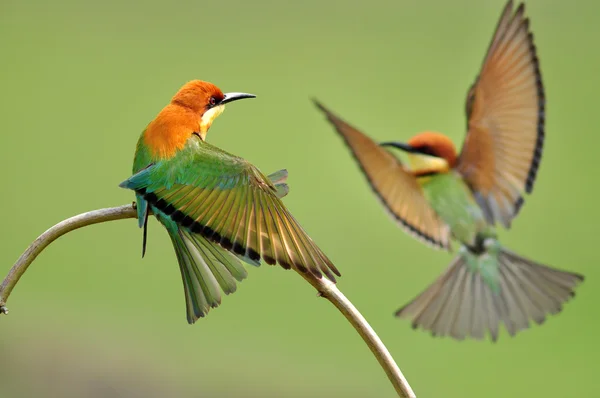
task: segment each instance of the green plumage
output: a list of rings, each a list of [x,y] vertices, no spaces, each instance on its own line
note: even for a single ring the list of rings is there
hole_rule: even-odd
[[[188,322],[192,323],[220,304],[222,291],[226,294],[236,291],[236,282],[246,278],[246,272],[240,260],[257,266],[262,258],[269,264],[278,263],[285,268],[293,268],[301,272],[310,272],[319,277],[323,275],[334,281],[338,271],[286,209],[280,199],[288,193],[287,173],[284,169],[267,177],[246,161],[209,144],[196,135],[191,135],[184,148],[169,159],[153,159],[141,136],[138,143],[133,169],[134,175],[120,185],[136,192],[139,224],[144,227],[149,209],[168,231],[174,246],[182,275],[186,298]]]
[[[419,181],[424,192],[425,197],[433,209],[450,228],[453,237],[462,243],[473,247],[476,243],[477,238],[481,236],[494,237],[495,235],[493,227],[489,226],[485,219],[480,207],[477,204],[471,192],[460,175],[454,172],[447,172],[428,177],[424,177]]]

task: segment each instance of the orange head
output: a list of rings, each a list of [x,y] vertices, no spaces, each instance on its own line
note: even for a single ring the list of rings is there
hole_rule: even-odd
[[[200,125],[200,133],[205,136],[212,123],[224,110],[224,106],[226,103],[245,98],[254,98],[255,95],[243,93],[228,93],[224,94],[218,87],[209,82],[197,80],[193,80],[185,84],[175,95],[172,99],[171,103],[188,109],[197,114],[201,118]]]
[[[194,134],[198,134],[203,141],[213,121],[223,112],[226,103],[245,98],[255,98],[253,94],[239,93],[223,93],[218,87],[208,82],[196,80],[187,83],[177,92],[170,102],[147,127],[144,133],[144,142],[149,148],[155,158],[170,158],[179,150],[183,148],[188,140]]]
[[[415,172],[439,172],[446,171],[455,165],[457,160],[457,155],[455,147],[452,141],[446,136],[442,134],[434,132],[423,132],[411,138],[406,144],[402,143],[392,142],[382,143],[381,146],[392,146],[403,150],[409,153],[409,159],[412,167]]]
[[[212,83],[198,80],[193,80],[183,85],[170,102],[190,109],[201,114],[208,110],[211,103],[214,105],[221,101],[224,97],[223,92],[216,86]]]
[[[444,159],[451,167],[456,163],[457,155],[455,147],[452,141],[446,136],[440,133],[432,132],[424,132],[414,136],[407,142],[415,151],[415,152]]]

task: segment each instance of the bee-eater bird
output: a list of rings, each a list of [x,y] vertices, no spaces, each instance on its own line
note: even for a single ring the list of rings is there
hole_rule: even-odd
[[[267,264],[279,264],[284,268],[311,273],[320,279],[323,274],[332,281],[340,274],[333,264],[305,232],[282,203],[281,199],[288,191],[286,170],[282,170],[267,177],[250,163],[209,144],[204,140],[212,123],[224,110],[226,103],[256,96],[243,93],[224,93],[212,83],[196,80],[186,83],[175,95],[171,101],[145,129],[138,141],[133,164],[133,175],[119,186],[135,191],[139,226],[144,228],[143,254],[145,250],[148,217],[151,212],[167,230],[173,244],[183,280],[188,322],[191,324],[221,303],[221,290],[226,294],[236,291],[236,282],[245,279],[247,273],[241,261],[258,266],[262,257]]]
[[[420,295],[396,312],[396,316],[411,319],[413,328],[421,327],[435,335],[463,339],[468,336],[481,340],[488,330],[493,341],[497,340],[499,325],[502,321],[511,336],[529,326],[530,319],[541,325],[547,315],[561,312],[562,305],[574,295],[574,289],[584,276],[555,269],[524,258],[504,248],[497,239],[495,226],[498,222],[508,229],[524,202],[523,195],[532,191],[542,154],[544,139],[545,97],[536,50],[522,3],[514,13],[513,2],[509,1],[501,16],[478,77],[468,92],[466,107],[468,130],[460,155],[448,137],[434,132],[422,132],[404,143],[390,142],[379,144],[317,103],[350,149],[371,187],[384,206],[400,225],[411,234],[438,248],[450,250],[451,237],[460,243],[459,253],[442,275]],[[407,153],[410,166],[406,166],[385,147],[399,149]]]

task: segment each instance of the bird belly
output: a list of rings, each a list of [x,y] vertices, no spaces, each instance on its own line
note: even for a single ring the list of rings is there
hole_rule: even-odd
[[[491,231],[485,220],[483,213],[475,201],[469,189],[459,176],[453,172],[447,172],[425,177],[419,180],[424,192],[426,198],[431,206],[437,214],[449,227],[453,237],[468,246],[474,247],[480,240],[484,236],[489,236]]]

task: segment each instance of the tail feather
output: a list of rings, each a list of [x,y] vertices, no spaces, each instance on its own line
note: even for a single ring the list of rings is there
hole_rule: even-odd
[[[201,236],[178,229],[173,230],[167,229],[173,243],[181,271],[186,300],[187,318],[189,323],[193,324],[198,318],[203,317],[209,312],[210,308],[217,308],[221,302],[221,289],[226,295],[236,291],[236,281],[241,281],[246,278],[247,272],[238,258]]]
[[[460,272],[450,273],[446,273],[434,283],[435,288],[426,290],[420,297],[421,299],[412,303],[413,310],[417,315],[414,322],[420,324],[425,328],[433,331],[438,335],[441,331],[441,327],[436,327],[440,322],[443,313],[453,312],[452,308],[446,308],[448,303],[447,297],[456,294],[451,288],[458,289],[461,283],[457,280],[461,270],[457,270]]]
[[[186,254],[185,244],[173,241],[176,253],[177,259],[179,263],[183,282],[186,302],[187,318],[189,324],[194,323],[196,319],[205,315],[208,310],[209,306],[201,288],[193,270],[189,258]]]
[[[420,295],[396,312],[397,317],[412,319],[413,328],[421,327],[436,336],[450,336],[459,340],[469,337],[482,340],[488,332],[494,342],[498,339],[500,323],[504,323],[506,329],[511,336],[524,329],[528,329],[531,320],[538,324],[543,323],[548,314],[556,314],[560,312],[564,303],[575,295],[574,289],[585,278],[581,275],[552,268],[529,260],[507,250],[500,249],[494,262],[490,262],[490,253],[474,258],[480,268],[473,268],[472,253],[463,253],[456,257],[444,273]],[[487,269],[491,264],[497,268],[497,272]],[[490,281],[489,275],[495,275],[497,281]],[[484,261],[483,256],[488,256]]]
[[[203,238],[196,238],[188,232],[181,232],[186,243],[191,243],[196,249],[196,253],[200,255],[199,262],[206,264],[208,268],[209,274],[207,277],[209,280],[213,277],[225,294],[229,294],[235,292],[236,288],[236,279],[241,280],[245,278],[246,274],[243,268],[236,269],[235,267],[240,261],[232,256],[225,257],[209,242]]]
[[[186,261],[186,265],[193,277],[194,275],[200,286],[202,295],[205,298],[208,305],[213,308],[218,306],[221,301],[221,296],[218,282],[207,263],[208,261],[192,242],[182,235],[183,247],[183,256]],[[209,311],[207,307],[205,311]]]

